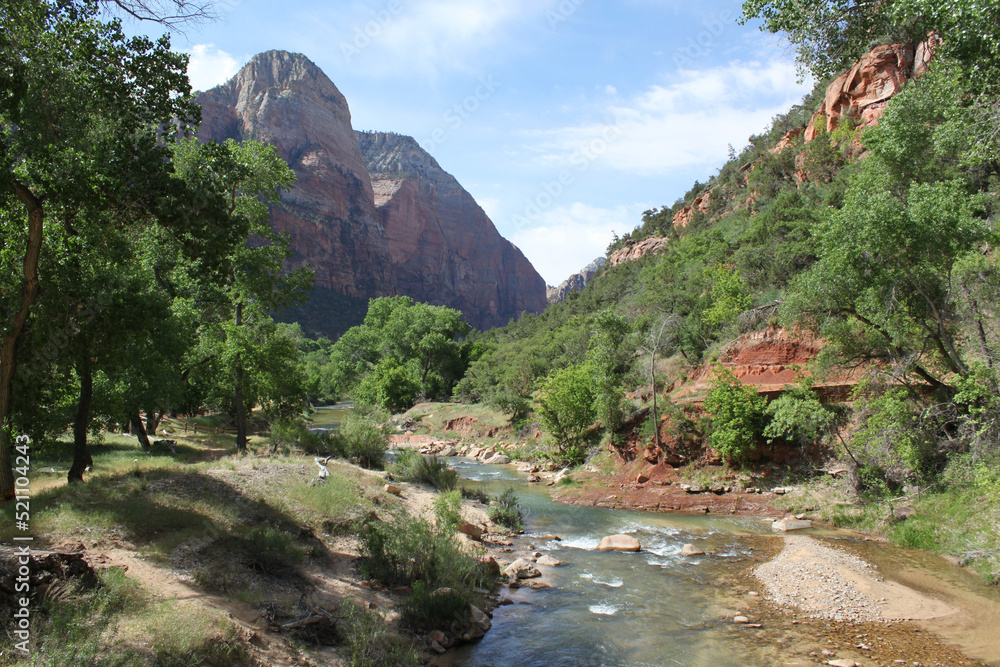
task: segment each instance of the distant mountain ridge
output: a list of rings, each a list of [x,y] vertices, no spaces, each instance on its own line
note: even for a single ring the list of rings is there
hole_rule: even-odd
[[[571,292],[582,290],[590,281],[595,276],[605,267],[607,260],[605,257],[598,257],[577,273],[573,274],[557,287],[547,286],[547,299],[548,303],[557,303],[563,301]]]
[[[363,319],[368,298],[398,294],[462,310],[467,321],[480,329],[502,325],[524,312],[540,312],[546,306],[544,281],[517,248],[504,239],[468,192],[410,137],[389,133],[355,133],[348,104],[333,82],[304,55],[270,50],[255,56],[229,82],[198,95],[203,118],[199,136],[202,140],[251,139],[273,144],[299,177],[294,189],[282,197],[283,206],[272,209],[272,226],[290,235],[293,253],[289,268],[310,265],[316,273],[316,288],[307,306],[285,313],[311,333],[334,337]]]

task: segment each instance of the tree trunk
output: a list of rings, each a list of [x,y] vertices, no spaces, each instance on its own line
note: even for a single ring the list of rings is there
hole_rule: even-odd
[[[652,387],[652,414],[654,434],[654,442],[658,450],[662,450],[662,446],[660,434],[658,415],[655,372],[655,353],[651,353],[651,358],[650,371]]]
[[[234,396],[236,424],[237,429],[236,444],[237,450],[241,453],[245,453],[247,448],[246,419],[242,388],[243,380],[243,369],[241,359],[237,354],[235,365],[235,389]],[[238,303],[236,306],[236,327],[242,326],[242,304]]]
[[[136,435],[140,445],[144,451],[149,452],[151,448],[151,445],[139,414],[137,410],[131,413],[130,418],[130,422],[132,433]]]
[[[147,436],[155,436],[159,424],[162,417],[162,413],[158,413],[155,409],[149,408],[146,412],[146,417],[145,432]]]
[[[74,460],[68,474],[68,482],[82,482],[85,469],[93,464],[87,445],[87,438],[93,394],[93,384],[91,360],[89,356],[89,350],[84,349],[76,365],[80,381],[80,390],[76,417],[73,428],[74,438]]]
[[[23,263],[23,273],[21,305],[6,322],[5,332],[0,342],[0,501],[7,501],[15,496],[15,486],[12,465],[12,455],[13,436],[11,424],[13,382],[17,364],[16,347],[28,318],[31,306],[37,297],[39,291],[38,268],[43,236],[44,213],[41,200],[34,196],[29,189],[15,182],[14,191],[26,208],[28,216],[28,232]]]

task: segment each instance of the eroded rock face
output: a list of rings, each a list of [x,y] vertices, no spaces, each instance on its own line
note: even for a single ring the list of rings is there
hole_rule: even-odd
[[[548,303],[555,303],[563,301],[571,292],[582,290],[590,280],[602,270],[606,262],[606,257],[599,257],[578,272],[572,275],[557,287],[547,286],[547,299]]]
[[[692,222],[696,213],[708,214],[712,196],[711,190],[699,194],[692,202],[692,204],[684,207],[675,213],[672,222],[674,228],[685,228]]]
[[[524,312],[540,312],[546,306],[544,282],[521,252],[498,234],[489,218],[464,189],[409,137],[382,133],[359,136],[353,129],[347,101],[329,78],[304,55],[271,50],[254,57],[230,82],[198,95],[204,116],[199,135],[202,140],[251,139],[273,144],[299,177],[294,189],[282,197],[283,207],[272,209],[272,227],[290,235],[293,256],[286,266],[289,270],[308,265],[315,271],[315,290],[308,305],[286,316],[301,322],[307,332],[333,336],[362,321],[369,298],[403,293],[420,301],[459,309],[476,328],[500,326]]]
[[[199,95],[203,119],[198,137],[204,140],[251,139],[273,144],[299,177],[293,189],[282,197],[284,207],[271,211],[274,229],[291,235],[293,255],[288,268],[310,265],[316,274],[316,286],[353,298],[364,299],[397,293],[388,239],[376,213],[370,179],[352,127],[347,101],[329,78],[305,56],[279,51],[257,54],[231,81]]]
[[[812,118],[805,132],[805,141],[809,142],[823,129],[830,133],[839,126],[844,116],[853,116],[862,127],[869,127],[877,124],[887,105],[890,98],[899,92],[908,80],[923,73],[932,59],[939,39],[931,34],[927,40],[917,45],[898,43],[878,46],[861,58],[851,70],[835,79],[828,87],[822,105]]]
[[[655,254],[663,250],[669,242],[669,239],[665,237],[651,237],[617,250],[610,255],[607,260],[607,266],[610,268],[626,262],[637,260],[648,255]]]
[[[544,281],[519,249],[500,235],[487,215],[468,192],[410,137],[391,133],[361,131],[357,136],[371,177],[375,206],[388,238],[393,267],[399,291],[418,300],[460,309],[472,325],[482,329],[501,326],[524,312],[539,313],[547,306]]]

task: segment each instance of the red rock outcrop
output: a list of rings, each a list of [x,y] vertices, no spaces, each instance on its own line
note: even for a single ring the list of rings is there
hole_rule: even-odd
[[[707,215],[709,211],[709,206],[711,202],[711,191],[706,191],[697,196],[693,201],[691,205],[684,207],[675,214],[672,220],[674,228],[685,228],[693,219],[695,213],[699,212]]]
[[[877,124],[887,105],[890,98],[899,92],[908,80],[923,73],[932,59],[939,40],[936,35],[930,35],[928,39],[915,47],[911,44],[899,43],[878,46],[863,56],[853,68],[833,81],[828,87],[821,107],[813,116],[805,132],[805,141],[809,142],[823,129],[830,133],[837,128],[845,115],[856,119],[861,127],[869,127]]]
[[[198,96],[203,119],[199,134],[201,140],[250,139],[273,144],[299,177],[293,189],[282,196],[283,207],[271,211],[274,229],[291,235],[293,255],[288,268],[310,265],[316,274],[316,286],[359,300],[396,293],[388,239],[376,213],[368,171],[353,130],[347,101],[329,78],[306,57],[278,50],[258,54],[230,81]]]
[[[607,259],[606,267],[610,268],[626,262],[634,261],[651,254],[656,254],[666,247],[670,240],[665,237],[650,237],[639,242],[628,245],[613,252]]]
[[[540,312],[547,305],[545,283],[519,249],[501,236],[487,215],[468,192],[410,137],[391,133],[362,132],[357,135],[372,181],[375,206],[388,238],[394,272],[400,292],[418,300],[460,309],[469,323],[479,328],[502,326],[523,312]]]

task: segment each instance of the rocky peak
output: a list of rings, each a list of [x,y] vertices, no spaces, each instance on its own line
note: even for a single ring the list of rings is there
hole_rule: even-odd
[[[555,303],[563,301],[571,292],[581,290],[601,271],[607,262],[606,258],[602,256],[595,259],[585,267],[565,280],[557,287],[547,286],[547,299],[549,303]]]
[[[414,176],[441,186],[460,188],[459,182],[450,174],[444,171],[435,158],[426,152],[415,139],[409,136],[388,132],[372,132],[358,131],[357,137],[370,174],[404,177]]]

